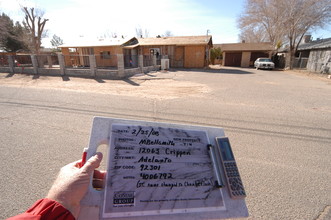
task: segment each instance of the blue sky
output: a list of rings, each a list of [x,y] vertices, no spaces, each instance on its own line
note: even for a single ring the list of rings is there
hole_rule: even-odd
[[[45,13],[44,17],[49,19],[46,25],[48,32],[49,39],[44,39],[43,46],[48,46],[51,38],[54,34],[58,35],[67,43],[71,43],[81,36],[88,38],[94,39],[101,36],[108,35],[113,32],[129,37],[135,36],[135,28],[139,27],[144,30],[147,29],[150,37],[164,34],[168,29],[176,36],[206,35],[208,29],[213,37],[213,43],[231,43],[238,42],[238,38],[239,30],[236,24],[236,20],[242,11],[245,0],[152,0],[48,0],[0,0],[0,12],[4,12],[15,20],[23,21],[23,16],[19,6],[20,4],[43,9]],[[331,26],[326,29],[320,30],[313,34],[313,38],[324,38],[331,37]]]

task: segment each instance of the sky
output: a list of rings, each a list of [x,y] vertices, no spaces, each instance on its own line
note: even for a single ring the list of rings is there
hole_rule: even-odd
[[[116,33],[119,36],[132,37],[136,36],[136,28],[140,28],[149,32],[149,37],[154,37],[158,35],[163,35],[166,31],[170,31],[174,36],[183,36],[206,35],[207,31],[213,38],[213,43],[234,43],[238,42],[239,29],[237,27],[237,18],[243,10],[245,0],[140,0],[0,0],[0,12],[3,12],[10,16],[14,21],[22,21],[24,17],[23,13],[20,9],[20,5],[38,8],[44,11],[44,18],[50,19],[45,25],[48,37],[43,40],[43,47],[51,47],[50,41],[54,34],[60,37],[64,42],[69,44],[75,42],[78,38],[95,39]],[[331,37],[331,28],[330,26],[322,30],[317,30],[312,33],[313,39]]]

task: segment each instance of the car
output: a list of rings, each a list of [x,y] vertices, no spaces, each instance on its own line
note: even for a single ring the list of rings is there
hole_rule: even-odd
[[[274,69],[275,65],[270,58],[258,58],[254,63],[254,67],[257,69],[267,69],[271,70]]]

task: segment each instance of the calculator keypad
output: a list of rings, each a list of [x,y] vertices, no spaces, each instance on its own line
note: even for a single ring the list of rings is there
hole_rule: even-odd
[[[224,169],[226,173],[228,181],[229,190],[230,192],[230,196],[233,198],[242,198],[246,196],[246,195],[239,173],[236,163],[237,162],[224,162]]]

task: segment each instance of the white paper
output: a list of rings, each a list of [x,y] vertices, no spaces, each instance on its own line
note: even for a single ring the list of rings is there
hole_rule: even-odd
[[[205,131],[200,131],[148,126],[136,126],[113,124],[110,136],[110,148],[108,162],[106,190],[104,198],[103,217],[113,217],[130,216],[151,215],[192,212],[224,210],[225,208],[221,190],[214,186],[215,181],[213,168],[207,147],[209,141]]]

